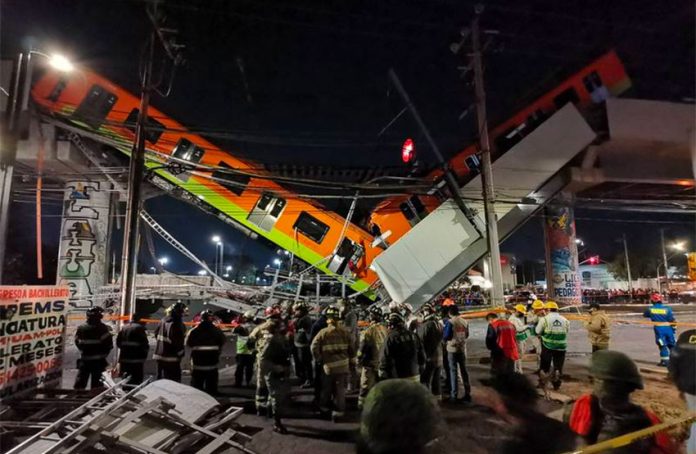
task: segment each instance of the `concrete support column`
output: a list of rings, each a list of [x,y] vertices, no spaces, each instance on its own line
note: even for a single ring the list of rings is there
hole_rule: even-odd
[[[57,275],[57,283],[68,285],[71,293],[70,304],[76,308],[88,308],[99,303],[94,298],[99,287],[106,285],[109,256],[109,218],[111,210],[111,184],[106,181],[94,181],[75,180],[66,182]]]
[[[574,212],[572,205],[572,196],[568,194],[561,194],[545,208],[544,226],[548,298],[560,304],[581,304],[581,283],[579,275],[578,254],[576,239]]]

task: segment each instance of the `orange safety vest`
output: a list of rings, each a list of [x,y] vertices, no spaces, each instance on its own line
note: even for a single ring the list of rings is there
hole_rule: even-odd
[[[450,298],[446,298],[442,303],[442,306],[445,307],[450,306],[454,306],[455,304],[454,300]]]
[[[574,404],[570,415],[569,426],[572,431],[583,437],[587,437],[590,432],[594,418],[593,409],[593,400],[597,398],[591,394],[587,394],[580,397]],[[677,452],[676,446],[671,438],[664,431],[653,435],[653,447],[650,452],[653,454],[669,454]],[[643,410],[653,426],[662,422],[658,416],[644,408]]]

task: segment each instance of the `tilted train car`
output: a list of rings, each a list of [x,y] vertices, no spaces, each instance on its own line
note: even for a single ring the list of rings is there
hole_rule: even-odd
[[[614,51],[610,51],[580,70],[507,120],[490,131],[491,149],[494,158],[503,154],[526,136],[555,112],[570,101],[581,109],[602,102],[610,95],[618,95],[630,87],[630,81],[620,59]],[[440,205],[442,201],[434,195],[393,196],[380,203],[370,214],[370,229],[373,234],[383,235],[391,245],[404,235],[421,220]],[[449,166],[455,174],[461,186],[477,174],[479,144],[474,144],[465,148],[449,160]],[[443,171],[438,168],[428,174],[427,179],[436,184],[442,179]]]
[[[273,181],[272,175],[260,170],[258,164],[236,157],[188,130],[182,125],[157,109],[149,108],[146,140],[146,165],[151,171],[153,183],[169,191],[175,191],[229,223],[237,223],[287,250],[326,273],[346,276],[355,291],[365,291],[378,278],[368,265],[382,249],[372,245],[373,237],[361,228],[332,212],[313,203]],[[72,126],[100,135],[125,154],[130,154],[135,134],[135,125],[139,112],[139,98],[92,71],[77,68],[68,74],[49,69],[36,83],[32,90],[33,101],[44,111]]]

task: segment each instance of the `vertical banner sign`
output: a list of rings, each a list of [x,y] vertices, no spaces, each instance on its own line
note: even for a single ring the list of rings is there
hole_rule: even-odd
[[[687,255],[688,272],[689,280],[694,281],[696,281],[696,252],[689,252]]]
[[[70,287],[70,305],[79,308],[88,308],[96,304],[94,298],[98,288],[106,283],[108,231],[108,220],[110,205],[109,185],[102,181],[68,181],[66,185],[59,255],[57,284]]]
[[[59,385],[62,374],[64,341],[68,300],[70,293],[68,286],[0,286],[0,400],[40,387],[53,387]]]
[[[574,217],[572,207],[565,205],[551,205],[546,208],[545,225],[545,231],[547,266],[547,281],[549,297],[559,303],[568,304],[581,304],[581,283],[578,273],[578,255],[576,242]]]

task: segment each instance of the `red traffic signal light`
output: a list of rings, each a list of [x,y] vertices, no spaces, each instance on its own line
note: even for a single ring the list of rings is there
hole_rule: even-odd
[[[593,265],[599,264],[600,260],[599,256],[597,255],[598,256],[593,256],[589,258],[589,263]]]
[[[411,138],[407,138],[402,145],[401,154],[402,163],[409,164],[415,161],[415,143]]]

